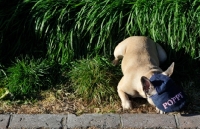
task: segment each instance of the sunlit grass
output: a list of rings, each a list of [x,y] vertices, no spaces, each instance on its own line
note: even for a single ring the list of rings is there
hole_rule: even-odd
[[[110,63],[106,58],[101,58],[97,56],[98,57],[96,57],[92,59],[85,59],[77,61],[72,63],[72,66],[70,71],[68,74],[71,84],[70,86],[76,94],[85,100],[89,102],[93,101],[97,103],[101,103],[103,101],[107,101],[111,102],[117,98],[116,90],[117,80],[117,72],[114,73],[113,67]]]

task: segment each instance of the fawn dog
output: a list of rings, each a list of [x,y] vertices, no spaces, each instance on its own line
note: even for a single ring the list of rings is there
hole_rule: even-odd
[[[148,102],[156,107],[158,113],[162,113],[174,111],[174,110],[166,111],[167,110],[162,110],[174,105],[176,104],[180,107],[175,109],[175,110],[179,110],[185,104],[177,102],[185,97],[181,94],[177,97],[173,97],[178,95],[180,90],[173,90],[174,85],[171,83],[168,83],[171,75],[172,75],[174,67],[174,62],[170,65],[166,71],[163,71],[159,66],[160,63],[164,62],[167,58],[166,52],[164,50],[160,45],[149,38],[144,36],[132,36],[127,38],[121,42],[117,45],[114,51],[114,55],[115,59],[113,60],[113,64],[116,65],[118,64],[120,59],[122,59],[121,67],[123,76],[118,84],[117,91],[119,96],[121,100],[123,110],[124,109],[131,109],[132,105],[129,99],[128,94],[132,97],[139,97],[146,98]],[[164,87],[168,87],[172,87],[171,91],[177,91],[176,93],[168,94],[169,90],[163,95],[168,97],[162,97],[163,92],[162,89],[170,89]],[[154,99],[151,97],[158,94],[162,96],[158,96],[161,102],[157,102],[157,98]],[[155,103],[159,103],[162,107],[161,108]],[[165,88],[159,89],[161,85]],[[160,98],[168,98],[165,100]],[[157,78],[152,80],[152,77]],[[156,83],[155,80],[159,80]],[[157,77],[153,77],[154,75]],[[168,85],[173,85],[173,86]]]

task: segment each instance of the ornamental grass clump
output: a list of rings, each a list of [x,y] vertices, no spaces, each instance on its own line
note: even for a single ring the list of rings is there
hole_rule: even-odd
[[[116,75],[114,75],[112,67],[113,67],[108,61],[106,58],[101,58],[97,56],[98,57],[96,57],[92,59],[87,59],[79,60],[75,62],[72,63],[71,70],[69,73],[69,77],[71,82],[71,86],[77,95],[81,97],[88,102],[89,101],[91,101],[99,103],[105,100],[110,102],[116,99],[117,93],[115,89],[116,89],[117,85],[115,79]]]
[[[50,87],[52,83],[53,80],[50,73],[52,66],[50,63],[45,60],[39,59],[33,59],[28,57],[20,59],[18,58],[15,63],[7,69],[7,77],[5,78],[6,82],[6,87],[13,96],[15,98],[30,98],[35,96],[33,95],[37,95],[42,89],[46,89]]]

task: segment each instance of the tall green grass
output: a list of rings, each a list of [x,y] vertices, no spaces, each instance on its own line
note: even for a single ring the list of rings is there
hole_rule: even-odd
[[[169,45],[172,49],[177,50],[184,49],[186,53],[190,55],[194,60],[200,57],[200,47],[198,43],[199,39],[200,25],[200,8],[198,0],[190,1],[192,0],[152,0],[148,1],[144,0],[126,0],[122,1],[116,0],[107,0],[103,1],[97,0],[82,0],[78,1],[66,0],[61,1],[51,0],[23,0],[9,3],[4,0],[1,0],[0,2],[3,7],[0,12],[1,42],[0,50],[1,54],[1,60],[22,54],[33,54],[37,56],[45,56],[50,59],[63,64],[75,58],[86,57],[89,55],[95,55],[100,54],[107,55],[111,55],[116,44],[126,37],[133,35],[143,35],[148,36],[155,40]]]

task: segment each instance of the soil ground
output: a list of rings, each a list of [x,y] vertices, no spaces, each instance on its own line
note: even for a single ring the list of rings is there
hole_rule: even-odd
[[[63,90],[58,90],[56,91],[46,91],[41,93],[40,97],[41,98],[34,101],[35,100],[19,101],[15,101],[1,100],[0,103],[0,114],[65,114],[72,113],[78,115],[80,115],[84,113],[127,113],[125,112],[132,113],[156,113],[156,111],[154,107],[149,104],[146,100],[147,99],[137,98],[131,99],[133,107],[133,109],[124,111],[122,110],[121,105],[120,99],[109,103],[107,102],[103,102],[98,104],[90,103],[84,101],[80,98],[76,98],[75,95],[68,93],[61,91]]]

